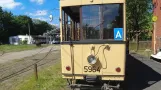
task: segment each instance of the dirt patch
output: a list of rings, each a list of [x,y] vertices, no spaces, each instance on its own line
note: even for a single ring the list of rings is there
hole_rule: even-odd
[[[14,60],[11,62],[6,63],[2,64],[0,64],[0,90],[13,90],[14,86],[15,87],[24,80],[24,78],[28,76],[29,75],[34,74],[34,64],[37,63],[38,67],[38,71],[40,71],[42,69],[55,64],[56,62],[60,62],[60,50],[50,50],[50,52],[48,53],[43,53],[39,54],[29,57],[24,58],[22,59]]]
[[[30,57],[36,54],[47,53],[52,47],[52,50],[56,50],[60,49],[60,45],[53,45],[43,48],[36,49],[23,51],[17,52],[12,52],[8,53],[0,54],[0,62],[1,64],[5,63],[9,63],[7,62],[17,59],[21,59],[25,57]]]

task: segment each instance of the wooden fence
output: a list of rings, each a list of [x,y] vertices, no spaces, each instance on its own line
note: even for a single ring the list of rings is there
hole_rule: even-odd
[[[152,49],[152,41],[139,41],[139,50],[141,50]],[[137,44],[136,42],[129,42],[129,49],[132,50],[136,50]]]

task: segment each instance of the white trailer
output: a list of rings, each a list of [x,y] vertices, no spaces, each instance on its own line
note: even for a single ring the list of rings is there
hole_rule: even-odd
[[[9,43],[15,45],[19,45],[21,42],[26,40],[27,42],[27,44],[33,44],[33,38],[31,36],[25,35],[20,35],[16,36],[13,36],[9,37]]]

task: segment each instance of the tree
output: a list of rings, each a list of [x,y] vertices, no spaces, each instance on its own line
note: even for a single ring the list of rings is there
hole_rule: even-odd
[[[46,32],[48,31],[46,30],[51,31],[52,30],[52,26],[49,24],[47,22],[36,19],[33,19],[33,23],[35,34],[36,35],[41,35]]]
[[[15,28],[20,32],[18,34],[24,35],[29,34],[29,27],[31,30],[30,29],[32,35],[34,33],[33,28],[33,23],[31,18],[25,15],[20,15],[18,16],[14,16],[14,20],[13,20],[15,24]]]
[[[53,27],[46,22],[45,21],[37,20],[37,22],[33,22],[31,18],[29,16],[23,15],[16,16],[11,13],[12,12],[3,11],[2,7],[0,7],[0,42],[7,43],[9,42],[9,38],[10,36],[23,35],[29,34],[29,27],[30,29],[30,34],[33,35],[41,35],[48,30],[50,30],[48,31],[52,30]]]
[[[0,8],[0,34],[4,31],[3,24],[3,11],[1,6]]]
[[[13,34],[12,31],[12,30],[14,27],[12,20],[13,20],[13,14],[10,12],[4,11],[3,12],[2,7],[0,7],[0,22],[1,26],[0,31],[0,41],[4,43],[7,43],[8,41],[8,37]]]
[[[127,28],[129,33],[128,34],[129,38],[132,39],[133,39],[133,35],[134,36],[137,38],[135,39],[137,43],[137,51],[139,47],[138,48],[139,44],[139,35],[141,34],[145,36],[145,32],[149,32],[150,29],[151,31],[152,26],[151,28],[151,23],[152,11],[151,13],[152,7],[152,0],[127,0],[126,5],[127,3],[127,16],[126,14],[127,18]]]

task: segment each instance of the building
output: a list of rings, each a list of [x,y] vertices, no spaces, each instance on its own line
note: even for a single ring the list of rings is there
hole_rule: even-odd
[[[33,42],[32,43],[33,39],[31,36],[25,35],[16,35],[18,36],[13,36],[9,37],[9,43],[14,45],[18,45],[22,43],[24,41],[26,41],[26,44],[32,44]]]
[[[47,44],[51,42],[51,37],[49,36],[35,36],[31,35],[33,36],[23,35],[16,35],[18,36],[13,36],[9,37],[9,43],[13,45],[17,45],[24,44],[25,41],[25,44],[35,44],[36,43]]]
[[[161,0],[153,0],[153,15],[155,16],[155,20],[153,20],[154,22],[153,32],[152,43],[152,48],[154,52],[155,55],[157,51],[161,49]]]

